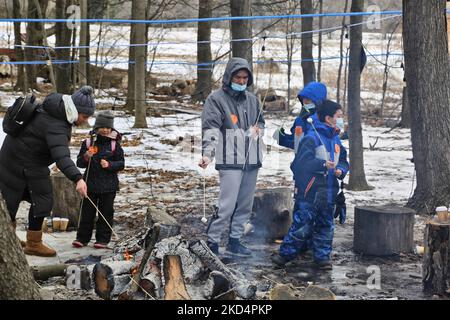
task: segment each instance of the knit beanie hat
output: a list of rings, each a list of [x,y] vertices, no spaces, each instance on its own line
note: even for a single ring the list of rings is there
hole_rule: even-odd
[[[93,88],[90,86],[83,86],[71,96],[74,103],[78,112],[78,113],[82,113],[88,115],[93,115],[95,111],[95,102],[93,96],[92,97],[93,92]]]
[[[113,129],[114,127],[114,116],[112,112],[108,110],[106,111],[101,112],[97,115],[96,120],[94,125],[94,129],[103,128],[109,128]]]

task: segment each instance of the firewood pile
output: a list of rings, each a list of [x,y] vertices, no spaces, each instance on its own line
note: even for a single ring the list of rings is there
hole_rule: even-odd
[[[103,260],[88,268],[91,278],[91,285],[99,296],[104,299],[133,300],[158,299],[173,300],[196,299],[252,299],[256,292],[256,285],[246,280],[244,276],[229,268],[217,257],[212,253],[203,240],[187,242],[178,234],[179,230],[173,226],[155,223],[152,227],[146,228],[139,233],[120,242],[115,248],[113,257]]]

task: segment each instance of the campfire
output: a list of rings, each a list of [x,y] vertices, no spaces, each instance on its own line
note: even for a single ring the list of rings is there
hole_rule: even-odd
[[[113,257],[100,261],[90,268],[91,281],[96,293],[104,299],[134,300],[153,299],[178,300],[183,299],[233,299],[237,297],[244,299],[253,298],[256,292],[256,286],[239,273],[231,270],[217,257],[210,250],[203,240],[193,241],[189,243],[182,238],[178,229],[168,225],[161,225],[157,223],[134,236],[123,240],[116,245]]]

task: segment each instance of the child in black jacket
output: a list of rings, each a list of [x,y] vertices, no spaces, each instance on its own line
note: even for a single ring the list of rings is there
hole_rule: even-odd
[[[86,168],[84,175],[88,188],[88,196],[96,205],[100,211],[96,224],[96,241],[94,245],[95,248],[106,248],[111,239],[112,231],[114,208],[114,200],[119,187],[118,172],[124,169],[125,162],[123,149],[120,145],[121,136],[119,132],[114,129],[114,115],[109,111],[104,111],[97,116],[93,131],[90,134],[90,138],[84,140],[77,158],[77,166],[81,168]],[[87,198],[83,200],[78,231],[76,239],[72,244],[75,247],[82,247],[87,245],[91,239],[97,210]]]

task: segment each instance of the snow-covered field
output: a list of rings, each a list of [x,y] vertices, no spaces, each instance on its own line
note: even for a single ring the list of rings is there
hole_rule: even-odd
[[[212,167],[203,172],[198,168],[197,163],[200,157],[200,139],[201,135],[200,120],[199,116],[175,114],[157,118],[147,118],[149,129],[133,129],[134,119],[127,117],[117,117],[115,124],[118,130],[124,133],[128,141],[140,137],[141,145],[125,147],[125,151],[127,167],[158,169],[181,172],[186,171],[195,172],[209,176],[218,175]],[[394,203],[399,204],[404,204],[408,198],[414,185],[414,165],[407,159],[412,158],[411,144],[408,130],[402,129],[397,129],[389,133],[384,133],[388,129],[364,126],[363,130],[365,151],[364,155],[365,169],[368,183],[375,188],[369,191],[357,192],[347,191],[347,198],[350,205]],[[289,165],[293,158],[293,152],[282,147],[278,147],[272,136],[273,131],[285,121],[286,130],[290,125],[293,118],[288,116],[284,119],[268,117],[264,140],[266,144],[271,146],[264,159],[263,167],[260,172],[260,180],[268,184],[276,185],[280,180],[291,181],[292,176]],[[184,137],[183,141],[174,146],[160,142],[164,139],[176,140],[180,137]],[[72,158],[75,159],[79,147],[75,146],[72,149]],[[191,135],[194,139],[194,153],[191,153]],[[87,133],[87,130],[74,129],[74,133]],[[374,150],[370,150],[369,144],[374,144],[378,137]],[[4,133],[0,131],[0,145],[3,141]],[[348,148],[348,141],[344,141],[344,145]]]

